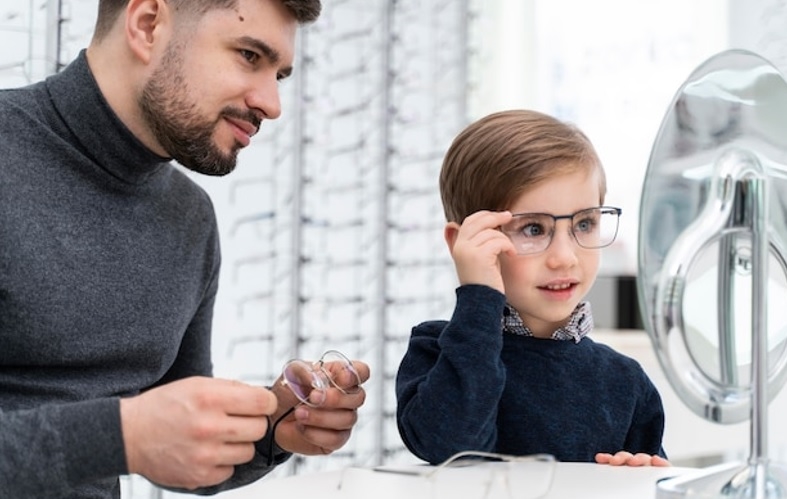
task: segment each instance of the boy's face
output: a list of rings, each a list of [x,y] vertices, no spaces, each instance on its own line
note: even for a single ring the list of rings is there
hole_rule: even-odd
[[[530,255],[500,256],[501,270],[507,302],[516,309],[526,326],[538,337],[549,337],[559,327],[564,325],[572,312],[594,283],[600,263],[600,250],[580,248],[571,232],[571,219],[559,219],[550,244],[543,252]],[[555,215],[569,215],[584,209],[599,206],[599,170],[595,168],[590,172],[586,170],[560,176],[547,180],[519,196],[509,210],[513,213],[545,213]]]
[[[276,119],[280,114],[279,79],[289,73],[293,61],[297,22],[278,0],[240,0],[236,9],[210,9],[193,27],[189,26],[176,31],[139,99],[147,123],[165,151],[185,166],[201,173],[220,175],[228,173],[234,168],[238,151],[247,146],[264,119]]]

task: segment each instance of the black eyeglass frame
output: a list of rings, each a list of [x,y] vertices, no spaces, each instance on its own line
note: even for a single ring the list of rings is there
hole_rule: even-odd
[[[537,254],[547,250],[551,244],[553,239],[558,220],[565,219],[571,220],[571,227],[570,232],[574,240],[580,248],[589,249],[600,249],[609,246],[616,240],[619,229],[619,220],[622,213],[622,208],[611,206],[598,206],[582,209],[572,214],[556,215],[545,213],[534,212],[520,213],[513,213],[512,222],[521,217],[547,217],[553,219],[553,224],[549,233],[549,241],[547,245],[537,251],[523,253],[518,251],[517,253],[521,255],[528,255]],[[610,239],[599,245],[587,246],[580,241],[575,232],[574,225],[574,218],[582,214],[596,210],[600,211],[600,215],[609,214],[613,214],[617,215],[614,233]],[[498,228],[516,244],[512,236],[517,234],[520,231],[505,230],[505,225]]]

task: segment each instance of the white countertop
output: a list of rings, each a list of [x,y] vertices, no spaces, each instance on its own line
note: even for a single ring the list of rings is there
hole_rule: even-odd
[[[527,499],[542,497],[548,499],[647,499],[656,497],[656,481],[662,478],[681,475],[695,471],[689,468],[669,467],[665,468],[647,467],[638,468],[624,467],[614,467],[589,463],[556,463],[547,495],[534,495],[542,483],[540,476],[527,476],[527,463],[519,463],[523,468],[516,468],[519,477],[506,480],[504,463],[487,463],[483,466],[497,467],[496,478],[489,480],[490,475],[486,475],[490,494],[483,496],[479,483],[484,481],[472,467],[447,469],[440,471],[451,473],[447,480],[442,480],[438,489],[428,478],[357,468],[300,475],[277,479],[262,479],[248,486],[217,495],[222,499],[267,499],[281,497],[335,499],[368,498],[382,499],[393,498],[420,499],[479,499],[486,497],[506,497],[505,489],[506,483],[518,491],[509,497]]]
[[[639,330],[595,330],[590,334],[594,341],[606,344],[639,361],[661,393],[666,413],[665,449],[673,463],[684,464],[692,458],[715,455],[724,455],[727,462],[744,460],[749,451],[749,422],[730,425],[722,425],[709,422],[692,413],[680,400],[664,376],[647,333]],[[367,498],[443,499],[442,494],[435,496],[428,483],[422,478],[352,467],[342,470],[324,471],[285,477],[270,476],[245,487],[220,494],[216,497],[222,499],[268,499],[281,497],[330,499]],[[546,499],[648,499],[656,497],[656,481],[661,478],[685,474],[696,469],[676,466],[668,468],[638,468],[612,467],[587,463],[556,463],[551,487]],[[787,396],[783,390],[770,405],[769,454],[772,459],[784,461],[787,437],[784,427],[775,423],[787,410]],[[470,499],[469,491],[476,484],[464,468],[449,471],[459,473],[451,492],[451,499]],[[530,499],[527,495],[514,495],[511,499]],[[489,495],[495,498],[507,496],[503,493]]]

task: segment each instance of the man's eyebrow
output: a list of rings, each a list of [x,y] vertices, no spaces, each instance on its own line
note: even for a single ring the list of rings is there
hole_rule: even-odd
[[[266,43],[256,38],[244,36],[239,39],[240,43],[253,47],[255,49],[266,57],[270,63],[275,64],[281,60],[281,56],[279,52]],[[281,68],[280,74],[283,79],[291,75],[292,71],[292,67]]]

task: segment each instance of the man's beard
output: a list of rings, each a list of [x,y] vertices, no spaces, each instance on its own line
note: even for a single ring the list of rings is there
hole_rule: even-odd
[[[250,111],[245,112],[231,107],[223,109],[218,119],[211,121],[200,116],[196,103],[188,101],[189,91],[182,70],[183,63],[180,46],[176,42],[170,44],[159,66],[145,86],[138,100],[139,105],[146,123],[158,141],[171,157],[190,170],[206,175],[223,176],[233,171],[236,165],[240,144],[235,144],[229,153],[224,153],[218,148],[213,139],[214,131],[222,116],[227,116],[247,120],[259,126],[259,119]]]

